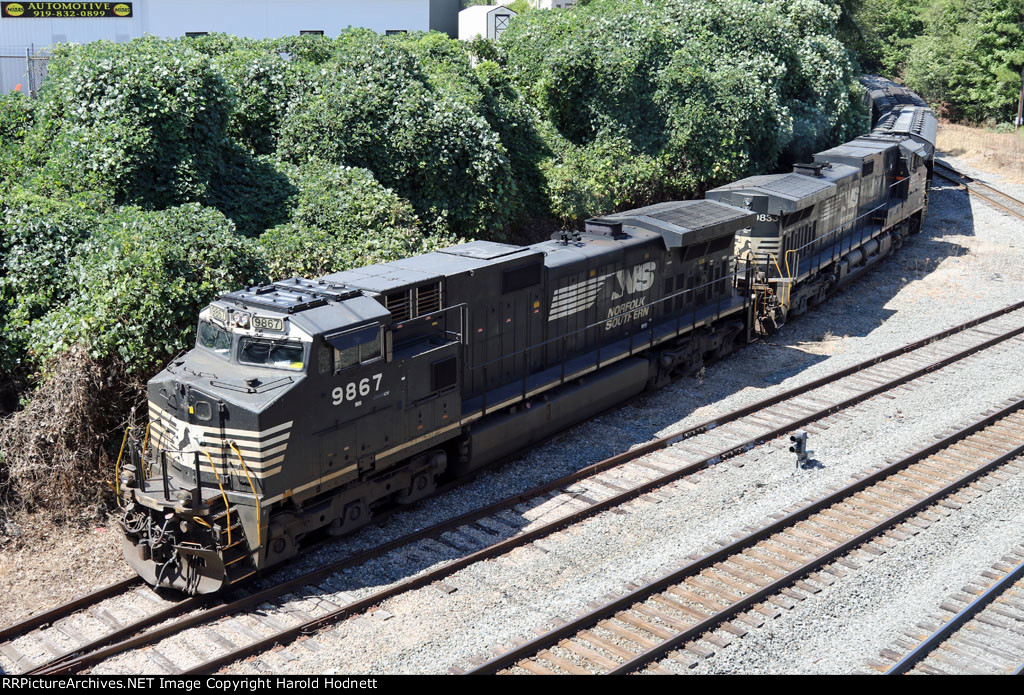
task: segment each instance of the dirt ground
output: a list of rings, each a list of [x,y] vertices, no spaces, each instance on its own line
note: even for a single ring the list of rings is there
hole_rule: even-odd
[[[1016,133],[997,133],[992,130],[947,123],[943,123],[939,129],[937,141],[938,149],[952,156],[965,160],[971,165],[988,173],[993,173],[1015,183],[1024,184],[1024,128],[1019,129]]]
[[[21,538],[7,536],[0,548],[0,594],[3,598],[0,625],[6,625],[127,577],[133,573],[121,558],[119,529],[115,526],[97,525],[86,528],[57,528],[47,519],[39,515],[21,519],[16,532]],[[29,545],[25,541],[26,536],[36,540]]]

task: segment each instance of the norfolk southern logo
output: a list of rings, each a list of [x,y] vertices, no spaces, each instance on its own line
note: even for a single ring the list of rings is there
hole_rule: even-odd
[[[593,307],[606,287],[608,279],[613,279],[609,300],[614,301],[648,290],[654,285],[656,262],[650,261],[635,266],[631,269],[626,269],[588,279],[557,290],[553,293],[549,317],[549,321],[564,318]],[[645,316],[650,312],[646,305],[647,297],[642,297],[611,307],[608,311],[606,330],[633,318],[640,318],[637,314],[638,310]]]
[[[611,298],[615,300],[634,293],[645,291],[651,288],[654,282],[654,274],[656,267],[655,262],[647,262],[636,266],[631,270],[619,270],[614,275],[617,286],[613,291]]]

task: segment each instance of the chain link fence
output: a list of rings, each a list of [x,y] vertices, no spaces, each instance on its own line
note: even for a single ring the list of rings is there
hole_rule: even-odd
[[[46,76],[50,56],[48,51],[27,47],[22,54],[17,54],[10,50],[0,53],[0,92],[21,91],[35,98]]]

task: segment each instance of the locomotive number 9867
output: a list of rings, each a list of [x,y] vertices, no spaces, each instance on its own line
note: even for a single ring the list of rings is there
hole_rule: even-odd
[[[344,386],[338,386],[332,390],[333,405],[340,405],[347,401],[353,401],[357,399],[379,391],[382,376],[379,372],[371,377],[366,377],[356,382],[350,382]]]

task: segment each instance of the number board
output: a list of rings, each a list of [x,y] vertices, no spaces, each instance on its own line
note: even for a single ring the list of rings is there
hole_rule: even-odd
[[[254,316],[252,320],[254,328],[263,330],[284,331],[284,320],[281,318],[268,317],[262,316]]]

